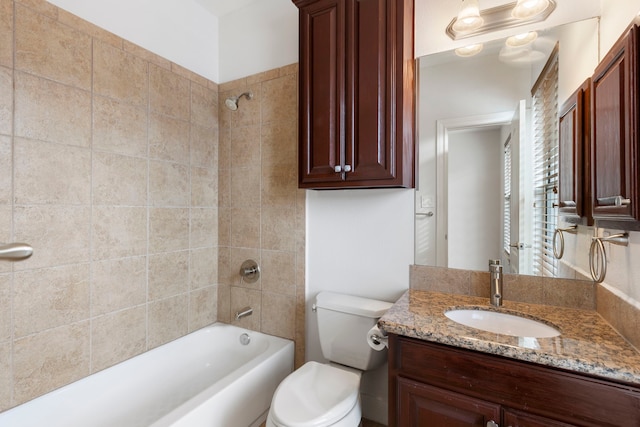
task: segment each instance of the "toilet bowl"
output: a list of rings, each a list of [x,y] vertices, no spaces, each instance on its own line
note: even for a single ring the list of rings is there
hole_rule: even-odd
[[[316,298],[313,311],[317,311],[319,337],[323,355],[332,363],[324,364],[313,361],[308,362],[284,379],[274,393],[266,424],[267,427],[356,427],[360,425],[362,413],[360,402],[360,381],[362,372],[382,365],[386,360],[386,351],[374,351],[367,343],[367,333],[392,304],[387,302],[328,292],[320,292]]]
[[[267,422],[267,427],[353,427],[359,425],[361,417],[361,409],[359,400],[360,372],[311,361],[307,363],[286,378],[279,386],[274,395]]]

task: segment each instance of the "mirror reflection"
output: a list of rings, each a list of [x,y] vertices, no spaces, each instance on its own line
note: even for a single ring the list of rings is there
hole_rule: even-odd
[[[533,35],[525,33],[509,40],[497,40],[483,45],[479,53],[469,56],[469,52],[446,52],[425,56],[419,60],[420,85],[418,94],[419,184],[416,193],[415,229],[416,235],[416,264],[486,271],[488,259],[501,259],[507,272],[551,276],[557,275],[557,263],[553,256],[552,239],[557,219],[557,126],[558,108],[585,79],[584,70],[592,71],[598,61],[598,19],[594,18],[540,31]]]

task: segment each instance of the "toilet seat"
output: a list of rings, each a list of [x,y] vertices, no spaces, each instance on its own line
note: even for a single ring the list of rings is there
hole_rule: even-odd
[[[271,418],[275,424],[290,427],[308,427],[332,425],[347,415],[358,404],[360,376],[355,373],[332,366],[311,361],[289,375],[278,387],[274,395],[270,411]]]

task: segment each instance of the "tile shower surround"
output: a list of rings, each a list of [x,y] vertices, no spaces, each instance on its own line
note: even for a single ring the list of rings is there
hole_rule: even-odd
[[[5,172],[0,181],[0,242],[23,241],[34,245],[34,257],[18,263],[0,262],[0,411],[9,408],[174,339],[217,320],[228,321],[238,308],[252,304],[255,314],[237,323],[242,326],[297,340],[296,361],[304,358],[304,193],[297,190],[295,172],[289,173],[296,156],[297,106],[297,66],[284,67],[220,86],[41,0],[0,0],[0,170]],[[247,286],[238,280],[237,269],[246,256],[259,260],[264,274],[258,283]],[[224,97],[249,86],[257,96],[232,115],[223,105]]]

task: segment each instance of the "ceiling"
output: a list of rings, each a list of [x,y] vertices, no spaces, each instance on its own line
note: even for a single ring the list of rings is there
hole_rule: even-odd
[[[194,0],[216,16],[220,17],[229,13],[240,9],[259,0]]]

